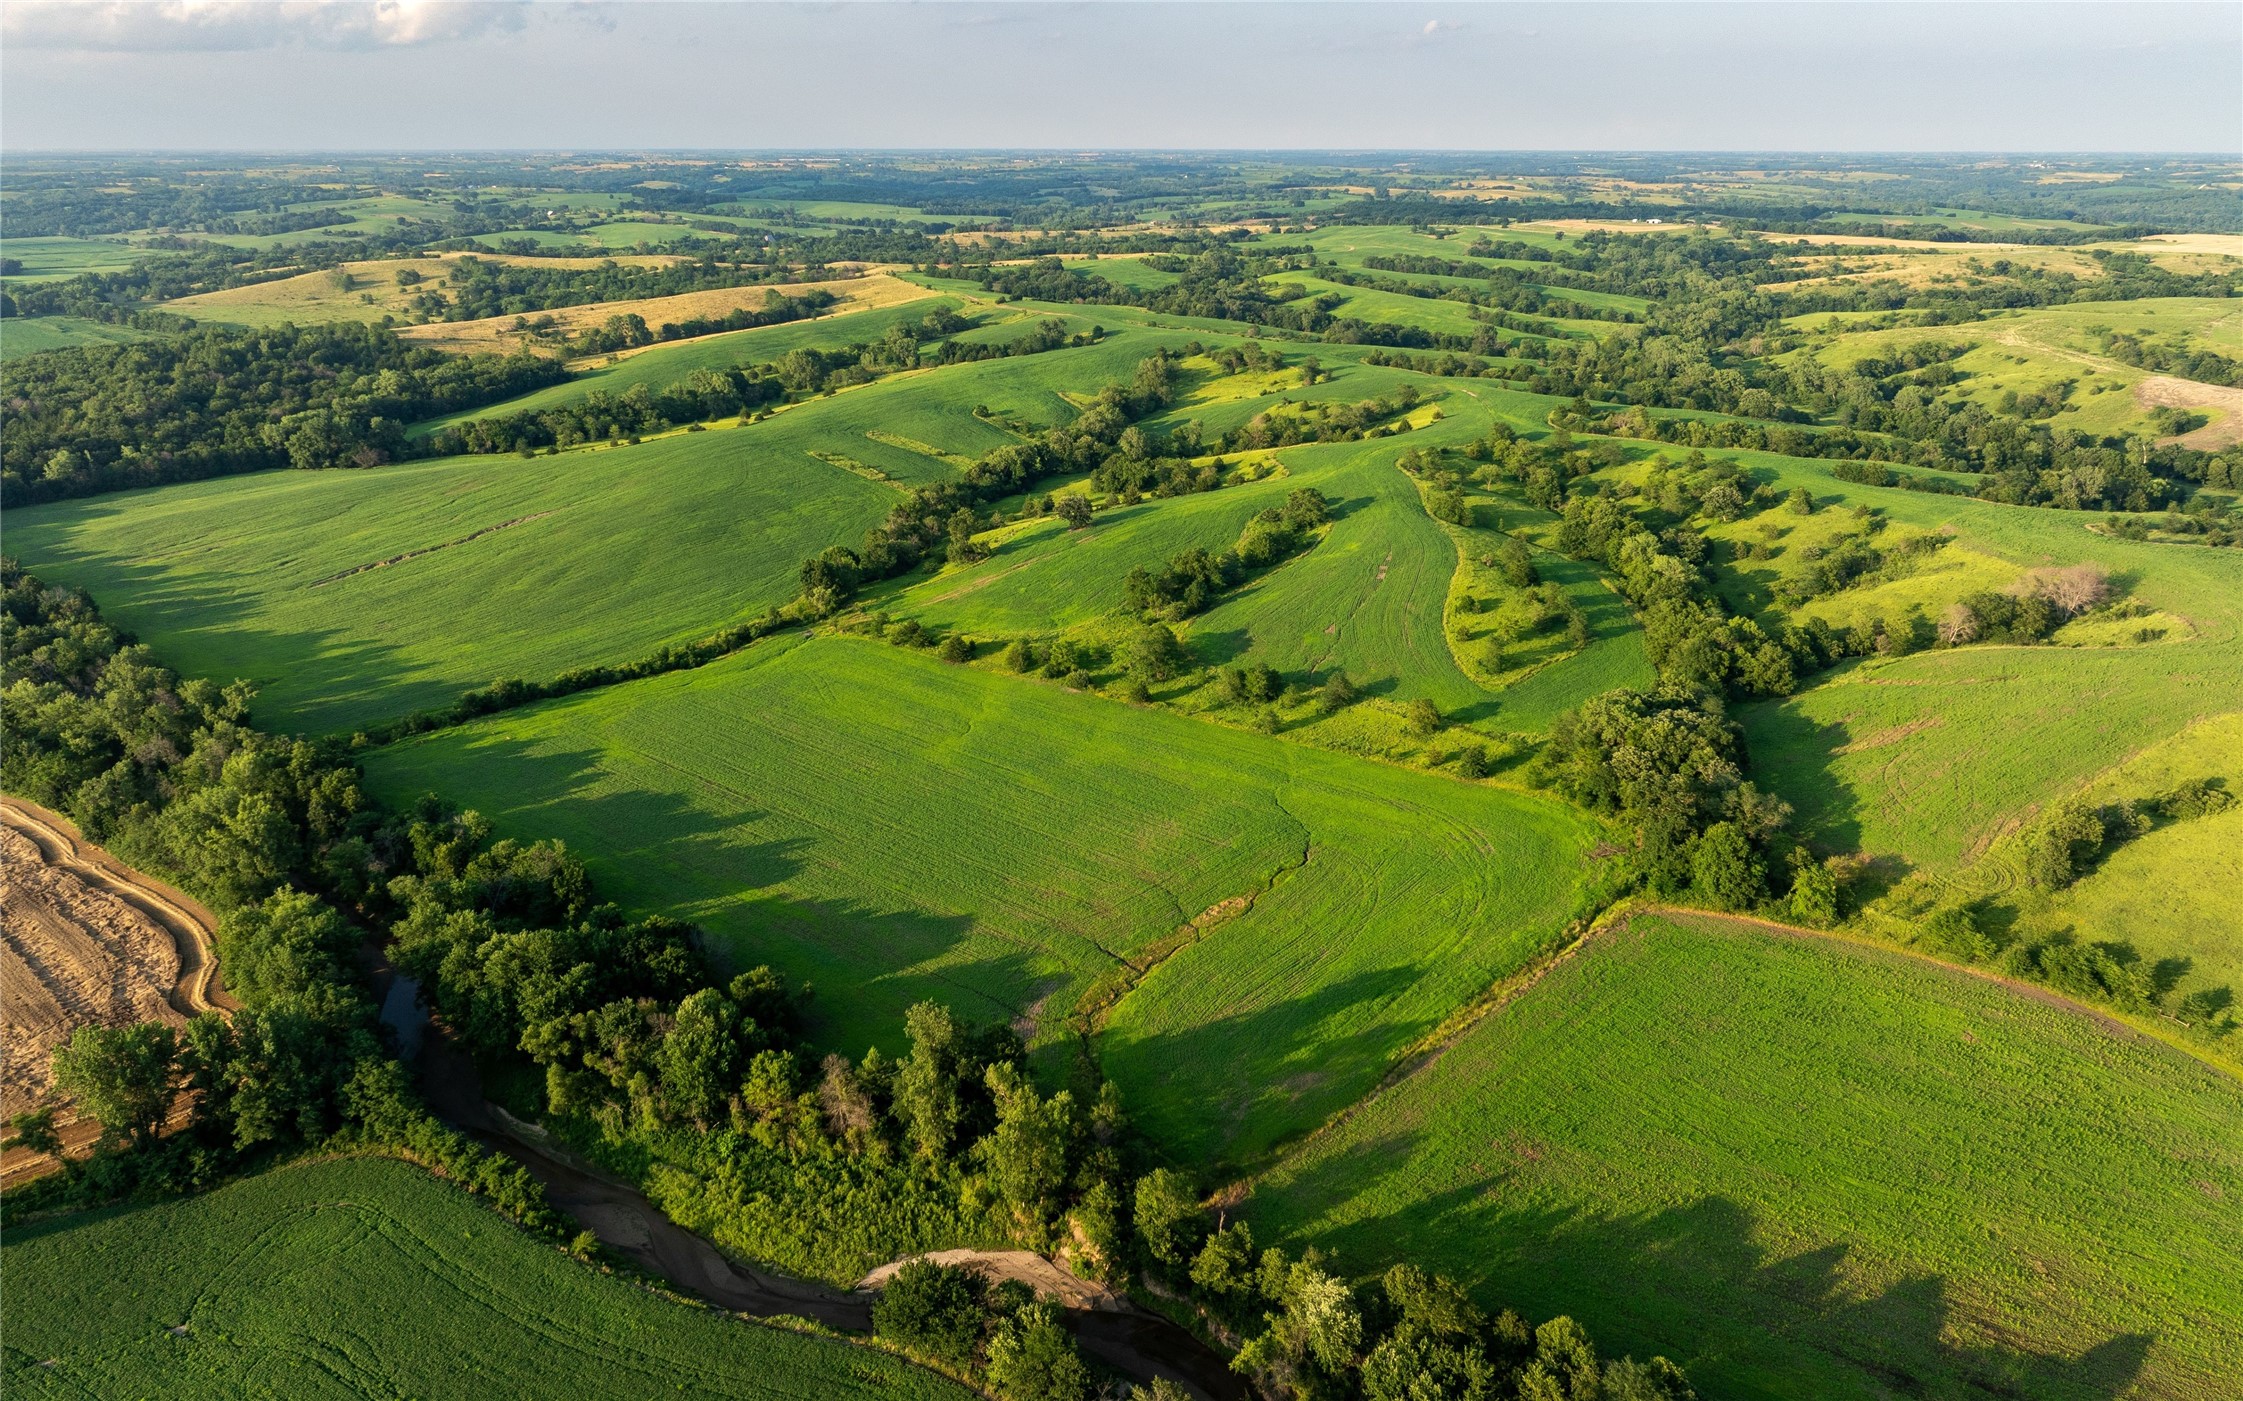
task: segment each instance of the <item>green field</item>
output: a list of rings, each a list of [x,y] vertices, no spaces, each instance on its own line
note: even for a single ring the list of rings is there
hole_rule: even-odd
[[[1782,795],[1800,807],[1804,831],[1833,848],[1897,854],[1910,865],[1950,865],[1989,839],[2006,819],[2074,787],[2148,743],[2177,733],[2194,719],[2235,710],[2243,693],[2243,555],[2124,541],[2091,531],[2097,516],[1840,482],[1820,463],[1754,453],[1732,453],[1757,476],[1784,491],[1806,485],[1819,500],[1873,505],[1898,526],[1954,531],[1955,545],[2021,567],[2098,563],[2150,608],[2188,620],[2187,639],[2124,647],[1972,647],[1849,663],[1788,700],[1739,708],[1754,754]]]
[[[1468,337],[1493,328],[1493,322],[1482,319],[1487,314],[1463,302],[1420,297],[1330,282],[1303,271],[1274,274],[1268,281],[1287,283],[1307,288],[1312,295],[1334,294],[1342,298],[1332,314],[1339,317],[1414,327],[1438,333]]]
[[[1180,280],[1180,275],[1148,266],[1141,258],[1115,256],[1090,258],[1066,258],[1061,261],[1070,271],[1092,275],[1119,286],[1143,290],[1155,290],[1173,285]]]
[[[48,350],[82,346],[120,343],[143,339],[148,333],[125,326],[69,316],[31,318],[12,317],[0,320],[0,362]]]
[[[1128,958],[1229,899],[1255,902],[1159,968],[1117,1006],[1100,1048],[1133,1116],[1169,1150],[1244,1159],[1312,1126],[1369,1088],[1394,1052],[1527,956],[1564,922],[1596,831],[1591,821],[1547,800],[1347,758],[862,640],[831,637],[767,643],[700,670],[601,691],[388,747],[368,756],[368,782],[394,802],[431,789],[485,813],[503,833],[559,837],[586,857],[603,891],[633,908],[667,911],[701,924],[736,963],[768,962],[818,987],[816,1037],[829,1048],[898,1047],[903,1008],[932,995],[973,1016],[1021,1018],[1049,1041],[1086,990]]]
[[[9,281],[35,282],[55,280],[90,273],[121,272],[151,254],[119,242],[58,236],[0,238],[0,255],[22,262],[24,271],[10,276]]]
[[[277,1169],[197,1197],[10,1227],[4,1257],[10,1295],[4,1388],[15,1397],[127,1396],[320,1398],[717,1395],[780,1398],[968,1398],[965,1389],[880,1351],[760,1326],[663,1298],[569,1258],[417,1167],[390,1159],[341,1159]]]
[[[890,508],[895,490],[811,457],[770,430],[788,425],[787,415],[766,424],[523,461],[510,455],[445,459],[358,471],[272,472],[11,511],[9,549],[44,578],[89,588],[114,618],[187,674],[249,679],[260,685],[259,716],[266,725],[307,732],[341,732],[449,699],[504,676],[545,678],[578,665],[628,660],[752,615],[794,593],[799,562],[834,539],[856,537]],[[337,579],[340,571],[413,556]]]
[[[2164,1047],[2063,1005],[1881,950],[1716,921],[1641,919],[1599,938],[1421,1069],[1259,1183],[1246,1212],[1264,1236],[1324,1246],[1352,1274],[1413,1258],[1532,1316],[1570,1312],[1615,1351],[1663,1352],[1688,1366],[1701,1395],[1728,1398],[2228,1396],[2243,1367],[2243,1216],[2243,1089]]]

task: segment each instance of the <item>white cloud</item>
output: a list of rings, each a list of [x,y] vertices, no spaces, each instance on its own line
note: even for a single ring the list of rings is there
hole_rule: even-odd
[[[102,52],[244,51],[289,47],[347,51],[416,46],[522,29],[531,9],[523,0],[37,0],[31,3],[9,3],[0,14],[0,40],[11,47]]]

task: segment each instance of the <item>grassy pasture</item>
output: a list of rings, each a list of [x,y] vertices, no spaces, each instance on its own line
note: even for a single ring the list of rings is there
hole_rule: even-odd
[[[145,339],[149,333],[130,328],[73,316],[31,318],[13,317],[0,319],[0,361],[55,349],[126,342]]]
[[[2190,1059],[2062,1004],[1888,951],[1707,919],[1642,917],[1595,940],[1428,1065],[1298,1152],[1259,1184],[1244,1210],[1263,1235],[1334,1250],[1342,1270],[1367,1274],[1395,1257],[1414,1259],[1533,1315],[1571,1312],[1615,1351],[1664,1352],[1687,1365],[1702,1395],[1734,1398],[2000,1395],[2031,1398],[2223,1398],[2243,1368],[2243,1293],[2232,1264],[2243,1243],[2243,1088]]]
[[[757,1325],[669,1300],[583,1265],[517,1229],[452,1186],[395,1159],[352,1159],[284,1167],[203,1195],[10,1228],[5,1258],[11,1296],[3,1378],[11,1396],[486,1397],[495,1394],[651,1395],[665,1391],[776,1398],[967,1398],[966,1389],[880,1351]]]
[[[1841,368],[1927,340],[1974,346],[1953,364],[1967,377],[1944,392],[1952,400],[1981,402],[1994,409],[2005,392],[2029,394],[2070,380],[2076,386],[2065,407],[2049,420],[2051,426],[2101,434],[2150,431],[2149,404],[2143,402],[2138,387],[2155,373],[2114,361],[2101,353],[2096,332],[2107,329],[2170,343],[2183,337],[2232,357],[2243,355],[2243,313],[2232,301],[2210,298],[2169,298],[2117,303],[2098,302],[2011,312],[1985,321],[1946,327],[1916,327],[1842,334],[1814,353],[1826,364]],[[2213,405],[2215,419],[2226,411]]]
[[[1944,900],[1974,902],[1989,923],[2016,937],[2068,932],[2081,941],[2128,945],[2161,970],[2180,995],[2219,988],[2243,994],[2243,929],[2236,920],[2237,892],[2243,892],[2243,808],[2186,821],[2161,821],[2151,832],[2122,844],[2072,887],[2053,894],[2036,891],[2024,881],[2022,859],[2015,842],[1998,842],[1981,858],[1950,876],[1936,876],[1929,882]],[[2077,796],[2091,804],[2151,798],[2192,780],[2217,779],[2231,793],[2243,793],[2243,711],[2209,718],[2138,752],[2084,784]]]
[[[2095,562],[2149,607],[2183,620],[2187,639],[2140,646],[1980,646],[1848,663],[1792,698],[1738,708],[1761,779],[1798,809],[1800,830],[1834,851],[1859,849],[1897,860],[1899,869],[1953,869],[2021,815],[2202,717],[2234,711],[2243,692],[2242,561],[2231,552],[2129,542],[2095,533],[2093,514],[2024,507],[1840,482],[1820,463],[1756,453],[1728,454],[1783,491],[1806,485],[1822,503],[1873,505],[1901,529],[1954,529],[1956,541],[1932,559],[1963,549],[2020,568]]]
[[[930,996],[977,1017],[1017,1018],[1049,1041],[1088,989],[1223,901],[1254,902],[1160,966],[1114,1008],[1100,1051],[1133,1116],[1167,1147],[1200,1158],[1246,1159],[1318,1122],[1369,1088],[1395,1052],[1539,946],[1571,912],[1574,881],[1596,836],[1590,821],[1549,800],[1352,759],[861,640],[835,637],[767,643],[708,667],[531,708],[375,751],[367,766],[375,791],[399,800],[430,788],[483,811],[501,831],[564,838],[618,901],[695,920],[734,962],[768,962],[818,987],[816,1040],[853,1053],[875,1042],[897,1050],[904,1007]]]

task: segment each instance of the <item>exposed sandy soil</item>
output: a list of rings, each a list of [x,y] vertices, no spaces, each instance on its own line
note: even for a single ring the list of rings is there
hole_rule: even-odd
[[[1104,1286],[1071,1273],[1044,1256],[1026,1251],[996,1251],[956,1249],[890,1262],[875,1269],[855,1286],[860,1290],[882,1289],[901,1267],[915,1259],[924,1259],[937,1264],[975,1267],[993,1280],[1015,1280],[1030,1287],[1039,1297],[1056,1301],[1066,1308],[1120,1311],[1125,1305]]]
[[[2212,422],[2169,441],[2194,449],[2208,451],[2243,442],[2243,389],[2213,385],[2159,374],[2142,380],[2136,387],[2136,399],[2144,408],[2170,407],[2211,411]]]
[[[590,304],[541,313],[529,320],[548,315],[570,334],[592,328],[619,314],[639,314],[651,328],[692,319],[720,317],[736,309],[760,309],[771,291],[793,296],[814,288],[828,290],[841,299],[825,315],[873,309],[934,297],[936,293],[882,272],[862,277],[821,282],[761,285],[707,290],[657,298]],[[510,315],[473,321],[435,322],[398,328],[401,338],[453,353],[510,353],[521,348],[546,349],[513,328],[518,317]]]
[[[151,1020],[180,1026],[196,1012],[233,1005],[216,986],[209,940],[216,923],[207,911],[173,889],[133,872],[83,840],[65,819],[11,798],[0,802],[0,1048],[0,1117],[25,1111],[52,1088],[51,1053],[80,1025],[118,1026]],[[24,1180],[51,1168],[51,1162],[15,1151],[0,1160],[0,1180]],[[58,1117],[72,1149],[92,1140],[96,1126],[79,1122],[66,1107]]]

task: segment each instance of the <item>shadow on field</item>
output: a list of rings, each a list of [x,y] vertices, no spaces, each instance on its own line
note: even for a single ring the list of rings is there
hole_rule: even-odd
[[[1916,1274],[1865,1291],[1851,1247],[1842,1241],[1784,1256],[1768,1252],[1755,1212],[1721,1196],[1634,1216],[1604,1217],[1536,1204],[1525,1193],[1548,1146],[1516,1134],[1493,1140],[1469,1166],[1429,1160],[1427,1169],[1464,1182],[1396,1211],[1315,1234],[1345,1275],[1372,1273],[1394,1258],[1409,1258],[1456,1277],[1491,1307],[1515,1307],[1532,1318],[1571,1314],[1613,1355],[1663,1354],[1684,1365],[1703,1394],[2000,1397],[2097,1401],[2129,1394],[2156,1338],[2146,1333],[2118,1333],[2076,1355],[2034,1352],[2010,1342],[1981,1340],[1975,1318],[1953,1316],[1947,1281],[1935,1273]],[[1346,1201],[1414,1155],[1417,1135],[1405,1132],[1328,1162],[1282,1190],[1287,1200],[1312,1204]]]
[[[1261,1160],[1366,1094],[1387,1068],[1396,1049],[1432,1028],[1432,1019],[1389,1020],[1388,1004],[1418,983],[1426,971],[1401,965],[1370,970],[1242,1012],[1201,1018],[1196,1008],[1232,1006],[1255,995],[1272,959],[1286,950],[1248,947],[1265,929],[1249,918],[1219,929],[1172,968],[1158,969],[1124,1000],[1099,1043],[1100,1062],[1124,1093],[1124,1103],[1155,1140],[1195,1161],[1219,1161],[1225,1171]]]
[[[1860,738],[1840,722],[1821,722],[1805,714],[1791,700],[1772,700],[1739,707],[1734,717],[1745,729],[1756,780],[1794,806],[1796,834],[1824,852],[1853,852],[1861,849],[1860,799],[1841,779],[1834,761],[1840,748]]]

